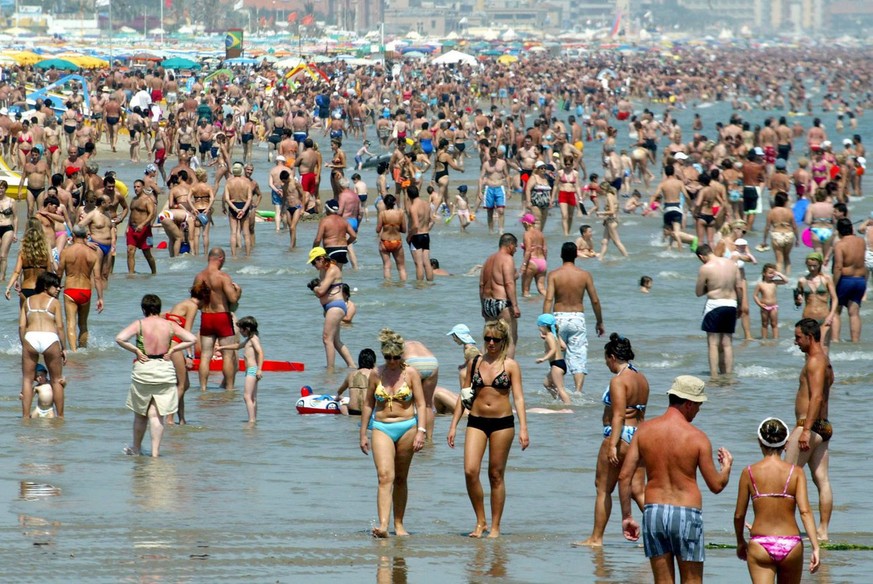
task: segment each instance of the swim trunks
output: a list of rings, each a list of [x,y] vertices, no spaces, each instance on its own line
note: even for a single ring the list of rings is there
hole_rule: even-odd
[[[335,247],[325,247],[328,257],[333,260],[338,264],[348,264],[348,246],[337,246]]]
[[[65,296],[80,306],[87,304],[90,300],[92,295],[92,289],[86,289],[64,288],[64,296]]]
[[[201,321],[200,336],[209,337],[230,337],[234,335],[233,321],[230,312],[206,313],[201,311]]]
[[[481,301],[483,318],[490,320],[494,320],[500,318],[501,314],[504,309],[511,308],[512,304],[509,300],[505,299],[483,298]]]
[[[664,206],[663,223],[665,227],[672,229],[673,224],[681,224],[683,217],[680,204],[678,203],[665,203]]]
[[[505,207],[506,201],[504,186],[487,186],[485,189],[485,200],[484,205],[486,209],[501,208]]]
[[[666,554],[671,554],[680,560],[688,562],[704,562],[705,558],[702,514],[700,509],[695,508],[661,504],[645,504],[642,523],[642,535],[646,557],[651,559]]]
[[[421,357],[409,357],[405,359],[406,364],[417,370],[422,380],[423,381],[431,377],[438,369],[438,361],[436,357],[428,356]]]
[[[568,374],[587,374],[587,353],[588,347],[587,332],[584,312],[555,312],[554,315],[559,335],[567,347],[564,355]]]
[[[274,189],[271,189],[271,200],[273,205],[277,205],[279,206],[283,205],[284,199],[282,193]]]
[[[743,211],[746,213],[756,214],[762,211],[759,207],[761,188],[753,186],[743,186]]]
[[[127,246],[142,250],[151,249],[152,245],[152,230],[150,225],[147,225],[137,232],[132,225],[128,224],[128,228],[126,234],[126,242]]]
[[[811,431],[819,434],[824,442],[827,442],[831,439],[833,432],[832,424],[826,419],[817,419],[811,428]],[[806,419],[804,418],[797,421],[797,426],[802,427],[805,425]]]
[[[300,179],[300,183],[303,190],[311,195],[315,193],[316,184],[317,182],[315,173],[302,173]]]
[[[853,277],[841,276],[836,286],[836,290],[839,306],[847,307],[851,301],[860,305],[866,291],[866,277]]]
[[[430,238],[428,232],[423,234],[417,234],[412,236],[410,242],[410,247],[411,251],[415,251],[430,250]]]
[[[729,334],[733,334],[735,330],[737,318],[737,301],[733,299],[720,299],[718,300],[708,299],[704,308],[704,315],[702,323],[701,330],[710,333]]]

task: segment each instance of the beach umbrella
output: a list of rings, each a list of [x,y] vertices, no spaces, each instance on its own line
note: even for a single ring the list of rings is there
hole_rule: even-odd
[[[493,49],[489,50],[487,50],[482,52],[481,54],[485,56],[499,56],[503,54],[503,52],[499,50]]]
[[[48,69],[52,68],[62,70],[75,71],[81,68],[74,63],[68,61],[70,60],[53,58],[41,61],[35,65],[37,68],[44,69]]]
[[[190,69],[201,69],[201,65],[195,61],[182,57],[173,57],[163,61],[162,66],[165,68],[177,69],[181,70]]]
[[[454,64],[461,63],[471,65],[475,65],[479,62],[473,56],[456,50],[452,50],[433,59],[431,62],[438,65],[447,64]]]
[[[146,52],[140,52],[131,56],[129,60],[136,61],[143,61],[158,62],[162,60],[162,58],[154,54]]]
[[[422,59],[428,56],[419,51],[410,51],[402,54],[402,58],[417,59]]]
[[[23,66],[36,64],[44,58],[40,55],[30,51],[15,51],[13,52],[4,53],[13,58],[18,65],[23,65]]]
[[[498,63],[508,66],[518,61],[518,57],[511,55],[506,54],[501,56],[497,59]]]
[[[65,60],[70,62],[82,69],[91,69],[108,68],[109,64],[108,61],[92,56],[70,53],[65,53],[56,55],[55,58]]]

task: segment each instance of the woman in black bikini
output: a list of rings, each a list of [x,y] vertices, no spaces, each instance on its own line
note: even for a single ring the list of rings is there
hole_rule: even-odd
[[[0,279],[5,280],[8,263],[8,256],[11,245],[17,241],[18,219],[17,213],[15,213],[15,202],[10,198],[6,196],[8,185],[6,181],[0,179],[0,275]]]
[[[479,538],[488,530],[490,539],[500,536],[500,525],[505,499],[504,473],[509,453],[515,433],[515,418],[512,413],[514,404],[519,418],[519,442],[523,451],[529,444],[520,367],[516,361],[507,357],[507,338],[510,333],[509,326],[503,319],[486,322],[483,334],[486,352],[483,357],[475,357],[468,366],[465,379],[466,385],[473,388],[474,400],[469,413],[464,446],[464,463],[467,491],[476,515],[476,526],[469,536]],[[490,449],[488,474],[491,488],[492,518],[490,530],[486,521],[484,502],[484,493],[480,480],[481,464],[486,448]],[[447,439],[449,447],[454,448],[457,425],[463,413],[463,406],[460,398],[456,404]]]
[[[449,143],[446,139],[441,139],[438,144],[438,148],[435,157],[435,161],[433,166],[434,172],[432,179],[433,184],[438,191],[441,201],[446,201],[448,197],[449,173],[449,168],[462,172],[464,169],[463,164],[457,164],[453,155],[448,151]]]

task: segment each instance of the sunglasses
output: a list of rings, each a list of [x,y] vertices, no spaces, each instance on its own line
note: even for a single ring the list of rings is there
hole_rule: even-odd
[[[387,361],[399,361],[403,359],[402,355],[391,355],[383,354],[383,358]]]
[[[504,341],[504,337],[500,337],[484,336],[483,338],[485,343],[499,343]]]

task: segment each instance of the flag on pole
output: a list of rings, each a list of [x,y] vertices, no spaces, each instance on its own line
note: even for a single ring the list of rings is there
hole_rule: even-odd
[[[615,38],[619,34],[621,23],[621,19],[622,15],[620,11],[618,11],[615,18],[612,28],[611,33],[611,37]]]
[[[304,16],[301,22],[302,26],[310,26],[314,24],[315,20],[313,15],[308,15]]]
[[[287,19],[288,24],[292,24],[296,22],[298,17],[298,13],[295,11],[293,11],[288,14]]]

